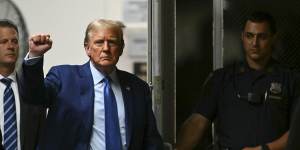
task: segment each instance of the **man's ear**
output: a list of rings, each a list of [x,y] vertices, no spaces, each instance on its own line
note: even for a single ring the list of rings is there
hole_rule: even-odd
[[[124,40],[122,38],[120,49],[120,57],[122,55],[125,45]]]
[[[120,49],[120,53],[119,56],[121,56],[123,52],[123,49]]]
[[[84,43],[85,53],[86,51],[87,56],[91,57],[90,56],[91,51],[89,45],[86,43]]]
[[[240,37],[242,41],[244,38],[244,32],[241,32],[241,37]]]

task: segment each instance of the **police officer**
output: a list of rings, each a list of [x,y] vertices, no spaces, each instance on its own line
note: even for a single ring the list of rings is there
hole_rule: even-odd
[[[216,121],[217,144],[219,149],[224,150],[280,150],[285,148],[288,136],[290,117],[298,98],[299,94],[295,74],[272,58],[272,47],[275,39],[276,31],[275,21],[272,16],[264,12],[253,12],[246,21],[241,36],[245,57],[243,62],[233,64],[213,72],[205,84],[201,96],[200,103],[195,112],[184,124],[178,136],[177,146],[177,150],[186,150],[193,149],[197,143],[202,137],[204,132],[212,121]]]

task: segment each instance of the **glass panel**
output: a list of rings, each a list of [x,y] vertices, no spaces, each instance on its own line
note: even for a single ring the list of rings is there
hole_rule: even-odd
[[[193,111],[199,99],[199,93],[201,90],[201,86],[208,75],[212,71],[213,61],[213,43],[212,45],[213,23],[212,21],[213,17],[213,0],[177,0],[176,9],[176,117],[177,131],[181,127],[183,123],[189,116]],[[203,142],[199,148],[200,149],[204,149]],[[204,138],[207,140],[210,138]],[[205,143],[208,141],[202,141]]]

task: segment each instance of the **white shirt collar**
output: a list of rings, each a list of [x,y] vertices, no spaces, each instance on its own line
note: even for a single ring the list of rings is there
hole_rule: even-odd
[[[90,62],[90,67],[93,79],[94,85],[98,84],[101,80],[102,81],[105,76],[104,73],[103,73],[97,69],[95,67],[91,61]],[[114,68],[112,72],[109,75],[109,76],[112,80],[114,82],[118,82],[118,80],[116,72],[116,68]]]
[[[9,75],[10,76],[4,77],[4,76],[0,74],[0,79],[7,78],[12,79],[13,82],[16,82],[16,71],[14,71],[14,72]]]

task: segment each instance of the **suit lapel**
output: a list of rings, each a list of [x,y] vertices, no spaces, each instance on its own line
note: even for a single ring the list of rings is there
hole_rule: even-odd
[[[20,130],[19,128],[20,134],[20,140],[21,148],[22,148],[24,143],[25,137],[23,132],[25,131],[25,124],[26,114],[27,116],[24,106],[25,108],[25,106],[22,100],[22,98],[19,94],[20,113]],[[17,71],[16,76],[17,85],[19,86],[19,78],[18,75],[21,71]],[[18,88],[19,89],[21,87],[18,87]]]
[[[89,62],[88,62],[81,67],[79,72],[80,78],[80,88],[81,101],[82,107],[86,107],[86,110],[88,110],[88,114],[83,123],[85,127],[89,132],[87,137],[85,137],[86,141],[89,142],[91,137],[92,129],[94,114],[94,90],[93,81],[90,69]],[[121,71],[117,70],[117,75],[120,82],[123,97],[125,112],[126,134],[126,144],[130,144],[132,133],[134,108],[133,105],[133,97],[132,88],[130,85],[130,83],[126,77]]]
[[[124,75],[123,76],[121,71],[117,70],[117,75],[120,82],[123,98],[125,110],[125,114],[126,132],[126,141],[127,145],[129,145],[131,140],[132,133],[133,121],[133,115],[134,113],[133,104],[132,100],[133,102],[132,88],[129,83],[125,76]]]
[[[19,128],[20,134],[20,139],[21,147],[23,147],[24,142],[25,138],[24,133],[25,129],[25,125],[26,111],[23,110],[25,110],[23,102],[21,99],[21,96],[20,98],[20,130]]]
[[[84,127],[85,130],[83,131],[87,131],[87,134],[82,134],[87,136],[82,138],[88,143],[90,140],[91,135],[92,131],[93,122],[94,118],[94,91],[93,80],[90,69],[89,62],[87,62],[87,63],[80,67],[79,70],[79,74],[80,80],[79,78],[80,96],[81,106],[79,106],[85,109],[87,114],[85,118],[83,118],[82,123]]]

